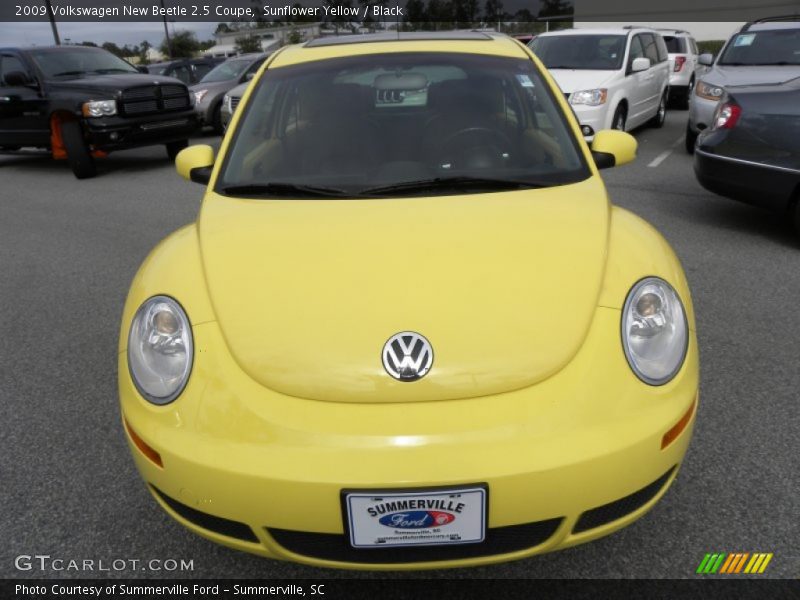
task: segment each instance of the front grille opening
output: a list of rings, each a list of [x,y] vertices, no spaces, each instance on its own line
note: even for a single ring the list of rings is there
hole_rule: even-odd
[[[285,549],[300,555],[319,559],[344,562],[373,564],[427,562],[453,560],[491,556],[529,549],[546,542],[558,529],[564,518],[556,518],[526,524],[486,529],[486,538],[483,542],[470,544],[385,548],[355,548],[350,545],[349,538],[346,534],[332,534],[316,533],[270,528],[265,528],[276,542]]]
[[[188,521],[206,530],[233,538],[254,543],[259,543],[258,539],[250,527],[243,523],[208,514],[186,505],[168,496],[155,487],[151,485],[152,488],[165,503],[175,512]]]
[[[669,469],[666,473],[650,484],[627,496],[607,504],[592,509],[583,513],[579,518],[572,533],[578,533],[601,526],[621,518],[637,510],[654,498],[667,482],[677,465]]]
[[[121,112],[125,115],[134,116],[189,109],[191,105],[188,88],[181,85],[152,85],[143,87],[133,88],[123,91],[121,95]]]

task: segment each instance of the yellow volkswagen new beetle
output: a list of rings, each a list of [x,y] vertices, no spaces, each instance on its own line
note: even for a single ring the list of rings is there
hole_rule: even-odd
[[[664,239],[641,219],[610,204],[597,169],[633,161],[637,143],[625,132],[600,131],[588,147],[562,93],[534,55],[511,37],[481,33],[403,34],[318,39],[273,53],[254,80],[238,108],[216,158],[210,146],[188,147],[176,160],[180,174],[208,186],[197,221],[171,235],[153,250],[134,279],[124,311],[119,348],[119,385],[123,426],[137,467],[157,503],[185,527],[214,541],[263,556],[328,567],[390,569],[456,567],[523,558],[599,538],[633,522],[654,506],[674,480],[690,441],[698,394],[698,354],[690,292],[678,260]]]

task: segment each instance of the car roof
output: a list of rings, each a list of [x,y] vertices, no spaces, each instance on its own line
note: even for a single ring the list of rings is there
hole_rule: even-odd
[[[653,29],[641,27],[626,28],[620,27],[599,27],[595,28],[577,28],[558,30],[539,34],[537,37],[550,37],[560,35],[626,35],[632,32],[637,32],[642,31],[653,32]]]
[[[332,58],[376,54],[411,52],[448,52],[526,58],[530,57],[522,43],[504,34],[476,31],[453,31],[451,32],[401,32],[342,36],[327,38],[319,38],[302,44],[286,46],[275,53],[272,67],[277,67]]]
[[[66,49],[84,51],[99,51],[106,52],[108,51],[100,47],[77,45],[63,45],[59,46],[51,45],[49,46],[38,46],[10,47],[0,48],[0,51],[15,51],[28,52],[33,51],[56,52],[62,51]]]
[[[793,29],[800,29],[800,16],[797,21],[774,21],[756,22],[751,24],[745,25],[742,30],[751,32],[756,31],[780,30]]]

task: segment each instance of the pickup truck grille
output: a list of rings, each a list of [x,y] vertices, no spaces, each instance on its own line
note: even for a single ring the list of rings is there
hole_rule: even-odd
[[[183,85],[153,85],[128,89],[121,93],[121,114],[129,116],[137,116],[182,110],[188,109],[191,105],[188,89]]]

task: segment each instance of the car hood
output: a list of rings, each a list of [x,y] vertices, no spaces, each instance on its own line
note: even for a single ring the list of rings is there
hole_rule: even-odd
[[[602,87],[613,78],[616,71],[598,70],[550,69],[550,72],[564,93],[570,94],[576,91],[595,89]]]
[[[717,66],[701,78],[706,83],[725,87],[766,84],[780,84],[796,78],[800,76],[800,67],[792,66]]]
[[[582,344],[595,311],[605,267],[609,212],[606,190],[598,177],[581,183],[540,190],[458,196],[372,200],[241,200],[208,193],[197,223],[209,296],[227,345],[240,367],[262,385],[281,393],[315,400],[350,402],[412,402],[473,397],[524,388],[555,373],[570,361]],[[429,339],[435,358],[429,374],[414,383],[394,381],[382,367],[382,346],[395,333],[411,330]]]
[[[75,90],[87,92],[95,91],[113,93],[129,88],[157,84],[173,84],[184,85],[181,81],[175,78],[143,73],[133,73],[129,74],[114,74],[90,76],[67,80],[55,79],[48,81],[48,85],[51,89],[66,90]]]

